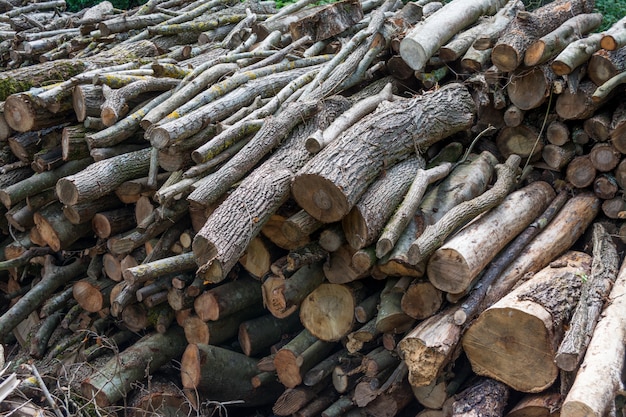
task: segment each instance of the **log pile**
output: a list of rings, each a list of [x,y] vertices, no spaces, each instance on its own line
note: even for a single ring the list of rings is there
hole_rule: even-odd
[[[44,399],[33,407],[51,407],[59,417],[91,407],[113,416],[122,404],[130,412],[211,413],[224,408],[265,410],[279,416],[438,416],[617,415],[626,340],[623,299],[626,271],[621,255],[626,214],[626,108],[623,99],[626,20],[595,33],[603,19],[586,0],[556,0],[529,12],[519,0],[455,0],[447,3],[344,0],[322,6],[303,0],[278,10],[269,1],[153,1],[124,12],[105,2],[76,14],[65,12],[62,0],[21,5],[16,1],[0,1],[0,101],[0,297],[0,363],[26,357],[33,365],[14,369],[0,384],[1,411],[18,412],[20,395]]]

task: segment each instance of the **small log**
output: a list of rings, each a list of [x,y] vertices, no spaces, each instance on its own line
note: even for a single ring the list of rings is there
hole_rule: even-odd
[[[74,205],[83,201],[93,200],[103,196],[111,192],[119,185],[125,181],[146,175],[148,170],[149,160],[147,156],[150,151],[146,149],[126,154],[121,155],[91,164],[87,168],[76,174],[64,177],[58,181],[56,187],[59,200],[65,204]]]
[[[591,257],[581,252],[568,252],[549,266],[536,273],[531,279],[518,287],[480,315],[478,319],[468,328],[463,337],[463,348],[476,373],[502,381],[514,389],[524,392],[540,392],[552,385],[558,375],[558,369],[554,363],[556,349],[562,338],[562,326],[569,317],[579,299],[583,276],[589,275],[591,268]],[[490,346],[489,355],[485,354],[485,346]],[[523,372],[530,369],[532,373]]]
[[[58,251],[69,248],[70,245],[91,232],[91,227],[90,223],[72,224],[63,213],[63,209],[60,203],[55,203],[45,207],[34,214],[34,221],[41,237],[54,251]]]
[[[427,227],[422,235],[415,240],[411,245],[408,253],[409,263],[416,264],[424,260],[437,249],[450,234],[455,229],[476,216],[496,206],[506,197],[513,187],[519,166],[520,157],[516,155],[512,155],[507,160],[505,164],[500,164],[495,167],[498,174],[497,180],[492,188],[481,195],[473,199],[462,203],[452,209],[447,213],[435,224]]]
[[[599,27],[602,21],[602,15],[599,13],[589,13],[587,14],[581,14],[571,17],[556,29],[540,38],[529,46],[524,56],[524,64],[529,67],[545,63],[564,49],[570,43],[578,39],[583,35],[590,32]]]
[[[589,159],[596,170],[600,172],[609,172],[616,168],[621,159],[622,154],[609,143],[601,142],[594,145],[589,152]]]
[[[284,318],[295,312],[300,306],[303,300],[325,280],[324,273],[320,264],[314,264],[301,268],[288,279],[276,276],[270,276],[262,283],[262,289],[264,304],[269,312],[274,316],[278,318]]]
[[[595,167],[591,161],[588,155],[583,155],[574,158],[567,166],[566,171],[566,180],[576,188],[585,188],[592,184],[596,176],[597,172]]]
[[[589,277],[583,282],[580,300],[571,318],[569,327],[564,336],[555,357],[555,362],[559,368],[568,371],[575,371],[583,357],[605,302],[605,298],[608,297],[618,272],[619,260],[615,246],[605,229],[600,223],[594,223],[593,228],[593,258]]]
[[[496,138],[496,145],[499,151],[503,156],[507,157],[513,154],[518,155],[523,158],[535,159],[542,153],[543,143],[539,133],[534,126],[527,124],[523,124],[515,127],[505,127],[500,130]]]
[[[594,194],[600,198],[606,200],[614,198],[619,190],[619,186],[616,181],[614,177],[610,174],[604,174],[599,175],[594,181],[593,188]]]
[[[553,83],[556,77],[549,66],[545,65],[533,67],[529,70],[522,70],[513,74],[510,82],[507,86],[507,92],[509,98],[513,104],[522,110],[530,110],[541,106],[550,95],[553,87]]]
[[[74,283],[73,288],[73,297],[84,310],[90,313],[101,311],[104,308],[109,306],[110,302],[110,294],[112,289],[116,282],[110,279],[106,278],[95,279],[91,278],[87,278]]]
[[[248,356],[253,357],[266,350],[271,346],[278,342],[287,335],[302,329],[298,314],[293,314],[285,318],[281,319],[271,315],[265,315],[242,322],[239,327],[238,336],[239,343],[244,354]]]
[[[251,240],[243,255],[239,260],[239,264],[253,277],[259,280],[263,277],[270,273],[272,264],[283,252],[269,241],[259,236],[257,236]]]
[[[376,330],[381,333],[403,333],[410,329],[414,323],[415,319],[405,313],[401,307],[401,302],[404,292],[396,287],[400,280],[409,281],[409,278],[395,278],[391,277],[386,280],[384,288],[380,296],[380,302],[376,319]]]
[[[621,374],[624,364],[624,325],[623,309],[626,308],[624,302],[626,270],[622,264],[602,314],[602,318],[597,324],[590,342],[582,364],[572,387],[564,400],[561,410],[561,414],[574,417],[583,416],[605,416],[613,406],[615,394],[621,385]]]
[[[261,305],[262,299],[261,284],[256,280],[249,277],[243,277],[234,281],[222,284],[199,295],[194,302],[194,309],[199,318],[205,321],[215,321],[252,305]]]
[[[335,284],[344,284],[365,278],[368,274],[368,270],[358,269],[353,262],[353,258],[357,253],[350,247],[346,245],[331,253],[323,266],[324,274],[329,282]]]
[[[478,275],[483,269],[507,243],[520,233],[544,210],[555,195],[551,186],[544,182],[537,181],[524,188],[509,195],[497,206],[447,241],[443,246],[436,250],[429,259],[427,267],[427,275],[434,286],[443,291],[453,293],[461,293],[467,290]]]
[[[626,49],[623,47],[614,51],[609,51],[601,49],[594,53],[589,59],[587,69],[587,73],[590,79],[599,87],[626,69]]]
[[[415,27],[406,34],[400,45],[400,53],[405,61],[416,71],[422,70],[432,55],[459,31],[475,22],[481,15],[493,15],[506,2],[484,1],[477,4],[472,4],[473,7],[463,2],[452,5],[447,5],[431,15],[428,19],[418,23]]]
[[[311,292],[302,302],[300,310],[300,318],[303,325],[314,335],[322,341],[337,341],[351,331],[354,324],[354,310],[359,301],[364,298],[364,286],[357,283],[349,284],[338,284],[324,283]]]
[[[401,303],[401,307],[403,312],[414,319],[423,320],[435,314],[441,307],[443,303],[443,295],[442,291],[436,288],[429,280],[421,278],[416,278],[406,290],[402,296]]]
[[[512,72],[522,64],[525,52],[535,40],[558,28],[563,23],[574,15],[585,13],[591,13],[594,6],[583,0],[573,2],[560,0],[545,5],[536,9],[532,12],[518,12],[516,16],[510,23],[502,34],[492,50],[492,60],[499,70],[506,72]]]
[[[156,260],[151,262],[126,268],[122,271],[124,280],[131,284],[142,283],[166,274],[173,273],[178,273],[190,271],[196,268],[195,260],[192,253],[188,252],[183,254]]]
[[[598,100],[593,100],[593,95],[596,89],[595,84],[589,80],[585,80],[580,83],[576,92],[572,92],[568,89],[558,96],[556,101],[555,110],[559,117],[566,120],[580,120],[585,119],[593,115],[608,98],[608,97]]]
[[[63,208],[63,212],[66,217],[71,223],[76,225],[84,223],[91,222],[92,218],[100,211],[115,209],[122,206],[124,204],[113,194],[109,194],[92,201],[86,201],[73,205],[65,205]]]
[[[566,143],[570,141],[570,134],[568,126],[564,123],[558,120],[554,120],[547,125],[546,132],[546,138],[550,144],[561,146],[565,145]]]
[[[286,344],[279,349],[274,356],[273,362],[280,381],[284,385],[288,388],[293,388],[302,382],[302,378],[308,370],[317,363],[310,364],[309,368],[302,372],[300,367],[303,363],[302,358],[303,353],[320,341],[305,328]],[[326,343],[326,345],[331,345],[331,343]]]
[[[282,390],[280,384],[275,383],[256,388],[251,383],[252,378],[257,375],[256,360],[240,353],[215,346],[202,344],[190,344],[184,351],[181,361],[181,375],[183,387],[200,393],[200,400],[207,398],[212,400],[225,402],[232,401],[242,401],[242,405],[249,406],[269,405],[275,402]]]
[[[118,209],[96,213],[93,217],[91,223],[93,230],[97,236],[103,239],[125,232],[136,226],[134,210],[130,207],[124,207]]]
[[[290,240],[294,242],[301,242],[307,239],[309,235],[322,226],[322,224],[303,210],[300,211],[286,219],[281,227],[284,235]]]
[[[562,172],[566,168],[576,155],[576,146],[572,141],[562,146],[547,144],[543,147],[542,156],[543,161],[551,168]]]
[[[515,127],[521,125],[524,119],[524,111],[516,106],[511,104],[505,111],[503,117],[505,125],[509,127]]]
[[[81,122],[85,121],[88,116],[95,117],[99,117],[101,105],[103,104],[105,99],[102,90],[102,86],[98,86],[89,84],[79,84],[74,87],[72,91],[72,105],[78,121]]]

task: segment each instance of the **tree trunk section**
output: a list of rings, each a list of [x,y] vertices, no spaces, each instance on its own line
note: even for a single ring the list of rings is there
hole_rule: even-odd
[[[616,391],[621,388],[622,382],[621,374],[624,364],[624,345],[626,325],[623,312],[626,308],[626,268],[623,263],[602,313],[602,317],[596,326],[584,359],[573,385],[566,397],[562,406],[561,412],[563,416],[574,417],[591,416],[598,417],[610,414],[609,410],[613,407]]]
[[[490,377],[505,383],[516,390],[524,392],[540,392],[551,386],[558,376],[558,369],[554,363],[554,357],[562,338],[563,327],[569,319],[579,298],[583,278],[591,272],[591,257],[581,252],[569,252],[537,273],[530,279],[489,308],[468,328],[463,337],[463,348],[477,374]]]
[[[399,100],[379,106],[376,111],[367,116],[319,153],[300,170],[292,181],[292,194],[299,205],[314,217],[323,222],[327,223],[341,220],[354,206],[372,182],[387,166],[391,166],[404,159],[416,150],[424,150],[433,143],[457,132],[468,128],[471,123],[475,109],[473,101],[465,88],[457,84],[442,88],[434,93],[408,100]],[[391,147],[387,141],[382,147],[380,141],[390,135],[398,138]]]
[[[408,32],[400,44],[400,53],[402,57],[414,70],[419,71],[423,69],[430,58],[442,46],[458,32],[474,23],[478,18],[484,15],[494,15],[498,9],[505,5],[506,1],[493,0],[476,2],[465,0],[446,5],[423,21],[418,23],[415,28]]]

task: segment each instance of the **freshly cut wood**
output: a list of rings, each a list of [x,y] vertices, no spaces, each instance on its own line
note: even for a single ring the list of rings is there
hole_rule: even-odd
[[[542,159],[549,167],[559,171],[564,170],[576,155],[576,146],[572,141],[562,146],[547,144],[543,147],[542,154]]]
[[[514,154],[518,155],[523,158],[527,158],[534,159],[541,154],[543,147],[543,142],[540,138],[539,132],[532,126],[527,124],[522,124],[515,127],[505,127],[500,130],[496,138],[496,144],[499,150],[504,156],[508,156]]]
[[[242,405],[249,406],[255,406],[272,404],[278,397],[284,388],[277,383],[263,386],[257,389],[251,383],[252,378],[258,374],[257,361],[242,354],[234,351],[216,346],[204,344],[190,344],[183,350],[181,362],[181,377],[183,387],[191,390],[200,394],[199,402],[205,399],[227,402],[243,401]]]
[[[608,97],[601,100],[593,100],[592,97],[597,87],[591,80],[585,80],[580,83],[576,92],[572,92],[568,89],[558,96],[556,101],[555,110],[559,117],[566,120],[580,120],[585,119],[593,115],[606,101]]]
[[[414,70],[419,71],[423,69],[428,61],[436,51],[462,29],[471,25],[480,17],[484,15],[494,15],[507,1],[488,1],[474,2],[465,0],[446,4],[446,5],[418,24],[406,34],[400,44],[400,53],[402,57]]]
[[[271,270],[272,263],[277,260],[277,258],[284,253],[270,241],[260,236],[257,236],[251,240],[243,255],[239,260],[239,263],[250,275],[259,280],[267,275]],[[189,243],[192,244],[192,239]]]
[[[273,362],[280,381],[284,385],[289,388],[293,388],[301,383],[303,375],[300,367],[303,363],[302,359],[298,360],[306,351],[317,343],[320,340],[314,336],[305,328],[292,339],[278,350],[274,356]],[[316,364],[314,362],[309,369]]]
[[[367,277],[369,272],[370,262],[364,267],[358,268],[354,260],[356,256],[358,261],[357,253],[362,251],[354,251],[349,245],[344,245],[337,250],[329,254],[327,261],[324,263],[323,268],[326,279],[333,284],[344,284],[359,280]],[[369,256],[366,260],[372,260]]]
[[[97,213],[93,217],[91,222],[93,230],[97,236],[103,239],[107,238],[110,236],[125,232],[136,226],[134,210],[130,207],[124,207],[119,209]]]
[[[512,72],[522,64],[526,51],[534,41],[559,27],[563,23],[574,15],[592,12],[593,4],[585,0],[556,0],[536,9],[532,12],[518,12],[516,16],[507,27],[492,50],[492,60],[498,69],[504,72]]]
[[[608,140],[610,135],[611,129],[611,114],[608,112],[601,112],[585,120],[583,124],[583,127],[588,136],[597,142],[603,142]]]
[[[608,51],[604,49],[601,49],[594,53],[589,59],[587,68],[589,78],[599,87],[615,76],[622,72],[626,69],[626,48],[623,47],[614,51]]]
[[[613,405],[617,390],[621,388],[621,374],[624,364],[624,341],[626,337],[624,333],[625,327],[623,311],[626,307],[626,267],[622,264],[617,277],[604,308],[601,319],[596,326],[584,359],[573,385],[565,398],[561,410],[562,415],[575,417],[584,416],[600,417],[609,413]]]
[[[601,142],[594,145],[589,152],[589,159],[596,170],[600,172],[608,172],[614,170],[621,160],[622,154],[609,143]]]
[[[54,113],[36,103],[30,94],[26,93],[18,93],[8,96],[5,102],[4,113],[8,125],[13,129],[19,132],[26,132],[45,128],[57,125],[60,118],[68,117],[71,112],[71,103],[67,102],[59,111]]]
[[[529,67],[536,65],[543,64],[563,50],[569,43],[578,39],[583,35],[599,27],[602,21],[603,16],[599,13],[590,13],[573,16],[556,29],[537,40],[529,46],[524,56],[524,64]]]
[[[312,157],[301,144],[301,140],[316,129],[329,123],[349,105],[346,98],[328,98],[314,118],[295,128],[305,115],[299,112],[303,108],[299,105],[281,113],[282,118],[273,118],[266,122],[263,129],[257,134],[263,142],[277,142],[293,129],[281,147],[258,168],[248,175],[244,180],[211,215],[202,228],[195,236],[192,247],[200,268],[199,272],[210,282],[220,282],[240,258],[251,239],[257,234],[274,213],[289,198],[289,189],[294,173]],[[238,176],[244,174],[236,161],[229,165]],[[303,107],[309,112],[317,112],[317,106],[310,103]],[[193,193],[187,198],[193,201]],[[258,146],[250,146],[252,151]],[[268,133],[272,138],[265,138]],[[265,196],[260,200],[259,195]]]
[[[556,77],[549,66],[541,65],[527,69],[521,70],[513,74],[511,80],[507,85],[507,94],[512,104],[525,111],[540,107],[550,95],[553,87],[553,83]]]
[[[442,291],[436,288],[428,279],[416,278],[406,290],[402,296],[401,303],[402,311],[412,318],[423,320],[435,314],[441,307],[443,303],[443,295]]]
[[[34,214],[34,221],[41,237],[55,252],[67,248],[82,237],[91,232],[91,227],[90,223],[72,224],[63,213],[63,209],[61,203],[54,203],[45,207]]]
[[[303,300],[300,309],[300,318],[305,328],[318,338],[325,341],[338,341],[352,330],[354,323],[354,310],[359,301],[364,298],[364,286],[357,283],[350,285],[325,283],[320,285]]]
[[[618,273],[619,259],[615,245],[601,223],[594,223],[593,228],[593,258],[589,277],[583,282],[580,299],[571,319],[567,330],[555,356],[555,362],[558,367],[566,371],[575,371],[583,357],[592,335],[598,319]]]
[[[416,147],[423,149],[443,138],[467,128],[471,122],[475,107],[467,90],[458,84],[450,84],[434,92],[412,99],[382,103],[375,112],[371,113],[316,155],[296,174],[291,186],[293,196],[299,205],[314,217],[323,222],[327,223],[341,220],[354,206],[370,184],[382,171],[384,166],[393,164],[407,157]],[[393,148],[387,141],[382,148],[378,142],[389,135],[403,139],[393,142]],[[438,120],[437,124],[432,123],[433,118]]]
[[[434,286],[443,291],[453,293],[461,293],[467,290],[474,280],[484,268],[503,247],[523,230],[545,209],[555,196],[555,192],[547,182],[536,181],[521,189],[510,194],[498,205],[452,237],[430,257],[427,266],[427,275]]]
[[[292,314],[299,308],[302,301],[325,280],[325,276],[321,264],[308,265],[301,268],[286,280],[284,277],[272,276],[268,277],[262,284],[262,290],[264,303],[266,307],[271,314],[278,318],[284,318]]]
[[[557,346],[561,342],[563,325],[573,311],[580,296],[582,281],[591,271],[591,257],[581,252],[568,252],[537,273],[531,278],[482,313],[463,335],[463,348],[476,373],[496,379],[519,391],[526,392],[540,392],[551,386],[558,376],[558,369],[554,363]]]

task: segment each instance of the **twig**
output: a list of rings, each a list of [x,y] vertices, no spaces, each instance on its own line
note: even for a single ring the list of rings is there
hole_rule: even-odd
[[[25,365],[33,374],[37,380],[38,383],[43,392],[46,399],[54,411],[57,417],[65,417],[60,409],[53,399],[42,378],[34,364],[29,365]]]

